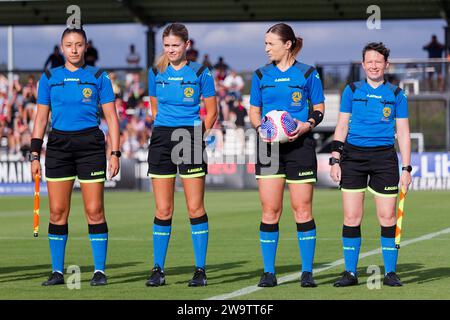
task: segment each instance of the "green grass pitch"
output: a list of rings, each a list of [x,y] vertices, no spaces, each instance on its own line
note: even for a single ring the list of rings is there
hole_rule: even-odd
[[[107,192],[105,196],[107,218],[110,234],[107,264],[109,285],[105,287],[90,287],[89,283],[93,270],[91,252],[80,192],[73,195],[65,266],[78,265],[81,269],[81,289],[70,290],[65,286],[47,288],[40,286],[50,272],[50,257],[47,238],[48,214],[48,201],[46,197],[41,198],[41,221],[39,238],[32,238],[32,218],[33,197],[1,197],[0,203],[0,299],[204,299],[238,290],[256,284],[262,271],[262,262],[259,245],[260,204],[257,191],[206,192],[206,203],[210,228],[207,264],[208,286],[204,288],[188,288],[187,283],[192,276],[194,260],[190,231],[183,193],[177,191],[172,232],[166,263],[166,287],[148,288],[144,285],[152,266],[152,230],[154,203],[151,193],[129,192]],[[398,272],[405,286],[398,288],[383,287],[370,290],[365,283],[368,278],[367,267],[371,265],[383,266],[381,254],[376,254],[360,259],[358,267],[360,285],[352,288],[333,288],[332,284],[343,270],[343,264],[315,274],[318,288],[301,288],[298,279],[281,284],[275,288],[269,288],[233,298],[243,299],[450,299],[450,233],[445,233],[428,240],[414,242],[401,248],[399,254]],[[450,198],[447,192],[430,191],[426,192],[410,192],[406,199],[402,241],[414,239],[424,235],[440,231],[450,227]],[[314,212],[318,233],[315,261],[315,268],[320,268],[342,258],[341,237],[342,215],[340,191],[335,190],[315,190]],[[286,191],[284,210],[280,225],[280,238],[277,256],[277,278],[296,273],[300,273],[300,259],[295,226],[289,203],[289,195]],[[368,192],[366,196],[365,215],[362,227],[363,241],[361,253],[368,252],[379,247],[380,229],[375,215],[373,197]]]

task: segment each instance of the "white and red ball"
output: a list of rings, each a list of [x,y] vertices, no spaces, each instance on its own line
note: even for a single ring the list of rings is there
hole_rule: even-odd
[[[286,111],[272,110],[265,115],[262,120],[261,124],[261,128],[262,136],[270,142],[273,143],[283,143],[288,142],[290,136],[292,136],[292,132],[297,128],[297,123],[291,115]]]

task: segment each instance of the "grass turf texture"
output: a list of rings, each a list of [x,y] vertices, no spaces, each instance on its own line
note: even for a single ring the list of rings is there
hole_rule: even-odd
[[[65,286],[45,288],[40,285],[48,277],[51,267],[47,236],[48,218],[48,201],[46,197],[41,197],[41,213],[40,236],[33,239],[32,224],[33,197],[0,197],[0,238],[1,242],[0,285],[0,299],[204,299],[257,284],[262,270],[262,261],[259,245],[260,206],[257,191],[241,191],[236,192],[206,192],[206,203],[210,228],[207,264],[208,286],[204,288],[188,288],[187,283],[192,276],[194,259],[190,231],[183,193],[177,191],[172,232],[166,263],[166,287],[148,288],[144,285],[152,266],[152,230],[154,201],[151,194],[134,192],[107,192],[105,198],[109,235],[107,270],[109,285],[105,287],[90,287],[89,283],[93,270],[92,258],[80,193],[73,193],[65,267],[76,265],[81,266],[81,290],[70,290]],[[382,267],[382,256],[378,254],[361,259],[358,266],[360,285],[352,288],[333,288],[332,284],[339,276],[343,269],[343,264],[314,275],[319,287],[313,289],[301,288],[297,280],[241,296],[235,299],[450,299],[450,270],[448,266],[450,237],[448,233],[428,240],[411,244],[400,249],[399,256],[398,273],[405,286],[400,288],[382,287],[378,290],[369,290],[366,285],[368,266],[374,264]],[[406,197],[403,225],[404,232],[402,240],[407,240],[450,227],[449,211],[450,199],[447,192],[410,192]],[[318,237],[315,260],[315,269],[327,264],[342,258],[341,236],[342,220],[341,196],[338,190],[315,190],[314,213],[317,226]],[[296,234],[296,228],[290,208],[288,191],[285,200],[285,211],[280,223],[280,238],[277,256],[277,277],[300,272],[300,258]],[[373,196],[367,193],[362,231],[363,239],[361,253],[378,248],[380,231],[374,209]]]

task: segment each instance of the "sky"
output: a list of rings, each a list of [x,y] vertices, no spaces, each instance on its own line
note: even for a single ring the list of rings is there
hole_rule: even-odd
[[[360,59],[362,47],[369,41],[383,41],[391,50],[391,58],[426,58],[427,54],[422,48],[430,39],[432,34],[436,34],[440,42],[444,42],[443,35],[444,20],[421,20],[381,21],[381,30],[368,30],[365,21],[335,22],[288,22],[293,28],[297,35],[303,38],[303,48],[298,60],[310,64],[329,62],[348,62]],[[268,62],[264,50],[264,35],[267,29],[276,22],[267,23],[190,23],[186,25],[200,55],[200,63],[204,53],[209,54],[211,62],[215,63],[219,56],[223,56],[227,64],[239,71],[251,71]],[[125,59],[129,49],[129,45],[133,43],[141,57],[141,66],[145,67],[146,27],[138,24],[116,24],[114,25],[88,25],[84,27],[89,38],[93,40],[94,46],[98,49],[100,58],[97,65],[101,67],[126,67]],[[40,69],[54,46],[58,44],[64,26],[41,26],[39,27],[14,27],[15,67],[21,69]],[[0,64],[7,62],[7,27],[0,27]],[[162,28],[157,32],[157,55],[161,52],[161,40]]]

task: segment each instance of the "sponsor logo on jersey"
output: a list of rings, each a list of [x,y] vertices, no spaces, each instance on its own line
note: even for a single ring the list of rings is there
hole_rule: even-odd
[[[89,88],[84,88],[82,91],[84,98],[90,98],[92,95],[92,90]]]
[[[67,82],[72,81],[76,81],[77,82],[81,80],[78,78],[64,78],[64,81]]]
[[[382,97],[383,96],[379,96],[372,94],[367,94],[367,97],[370,98],[381,99]]]
[[[302,96],[301,92],[297,91],[293,93],[292,94],[292,101],[296,103],[300,102],[301,98],[302,100]]]
[[[190,98],[192,97],[194,93],[194,89],[190,87],[188,87],[184,89],[184,93],[185,97]]]
[[[203,168],[201,167],[199,168],[188,169],[187,173],[191,174],[190,173],[202,172],[203,170]]]
[[[290,78],[279,78],[275,79],[275,82],[289,82],[290,80]]]
[[[168,80],[171,81],[182,81],[183,79],[183,77],[169,77]]]

